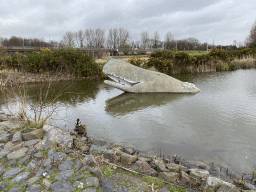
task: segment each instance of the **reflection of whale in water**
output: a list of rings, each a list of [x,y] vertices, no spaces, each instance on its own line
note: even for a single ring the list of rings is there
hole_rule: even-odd
[[[117,96],[106,101],[106,106],[105,111],[110,114],[117,115],[123,115],[140,110],[150,107],[152,107],[164,105],[170,102],[180,100],[182,97],[187,96],[192,96],[194,95],[186,94],[181,94],[161,93],[157,93],[138,94],[128,93],[124,93],[122,94]]]

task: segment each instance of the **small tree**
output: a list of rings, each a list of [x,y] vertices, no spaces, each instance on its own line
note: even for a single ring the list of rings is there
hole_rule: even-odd
[[[256,45],[256,19],[251,29],[249,36],[247,38],[245,43],[247,47],[255,47]]]

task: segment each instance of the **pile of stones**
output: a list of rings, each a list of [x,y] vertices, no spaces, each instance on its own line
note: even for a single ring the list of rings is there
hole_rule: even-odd
[[[126,186],[119,185],[115,179],[111,178],[106,178],[100,168],[101,164],[114,164],[119,168],[122,166],[133,170],[141,174],[156,177],[168,183],[177,183],[189,186],[195,181],[200,185],[200,190],[214,189],[218,188],[217,192],[226,191],[240,191],[232,184],[211,176],[207,170],[196,168],[189,168],[163,158],[152,158],[140,156],[138,151],[130,147],[124,147],[119,145],[111,144],[102,140],[92,140],[86,137],[72,135],[67,131],[62,130],[53,126],[46,125],[41,129],[27,128],[19,132],[9,131],[20,126],[18,123],[14,123],[4,114],[0,114],[0,191],[12,192],[21,191],[63,191],[67,192],[79,189],[84,192],[93,192],[99,190],[105,192],[115,191],[120,192],[133,191],[126,188]],[[133,183],[137,191],[148,191],[149,189],[134,182]],[[161,188],[159,192],[167,192],[167,188]],[[253,185],[247,184],[248,189],[254,189]]]

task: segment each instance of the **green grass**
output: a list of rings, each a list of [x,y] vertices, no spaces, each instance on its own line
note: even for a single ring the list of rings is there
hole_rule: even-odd
[[[105,177],[110,179],[112,177],[113,171],[110,167],[104,167],[106,168],[102,168],[101,170]]]
[[[182,189],[182,188],[171,185],[168,185],[168,189],[172,192],[187,192],[187,190],[186,189]]]
[[[186,53],[191,54],[198,55],[205,54],[208,52],[206,51],[196,51],[192,50],[194,51],[185,51]]]
[[[42,155],[44,156],[48,156],[48,150],[46,150],[42,149],[41,152]]]
[[[162,187],[164,186],[164,182],[156,179],[155,177],[145,176],[141,177],[143,178],[143,180],[149,184],[153,183],[157,186]]]

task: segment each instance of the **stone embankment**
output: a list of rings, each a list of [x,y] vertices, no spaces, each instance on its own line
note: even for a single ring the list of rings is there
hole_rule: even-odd
[[[143,157],[139,155],[138,151],[132,148],[113,144],[100,140],[92,140],[86,137],[71,134],[53,126],[46,125],[41,129],[26,128],[21,131],[14,131],[22,125],[13,122],[2,113],[0,116],[0,191],[8,192],[25,191],[44,191],[61,192],[78,191],[89,192],[100,191],[107,192],[157,191],[161,192],[176,191],[208,191],[213,190],[218,192],[227,191],[241,191],[241,185],[238,189],[235,185],[211,176],[207,170],[196,168],[189,168],[163,158],[155,158]],[[253,185],[247,183],[245,186],[249,189],[255,189]],[[183,189],[175,187],[175,185],[183,186]]]

